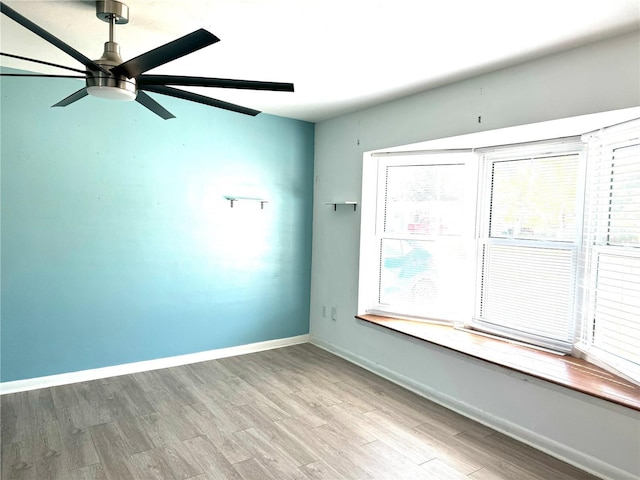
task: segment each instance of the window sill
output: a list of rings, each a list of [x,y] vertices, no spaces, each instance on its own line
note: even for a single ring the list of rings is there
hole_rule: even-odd
[[[450,326],[374,315],[356,315],[356,318],[469,356],[550,382],[589,395],[635,410],[640,412],[640,387],[597,366],[582,359],[569,356],[562,356],[455,329]]]

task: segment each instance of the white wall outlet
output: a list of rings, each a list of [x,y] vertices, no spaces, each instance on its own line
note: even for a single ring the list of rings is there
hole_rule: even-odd
[[[326,318],[327,316],[327,309],[326,305],[322,305],[322,317]]]
[[[336,307],[332,307],[331,310],[331,318],[333,321],[337,321],[337,309]]]

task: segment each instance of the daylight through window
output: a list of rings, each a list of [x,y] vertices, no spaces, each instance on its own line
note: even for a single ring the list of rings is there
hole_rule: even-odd
[[[580,354],[640,382],[640,119],[587,135],[511,146],[462,151],[439,151],[375,155],[376,174],[365,172],[364,182],[375,180],[377,187],[376,206],[363,213],[361,243],[361,283],[359,303],[369,313],[451,323],[566,353]]]

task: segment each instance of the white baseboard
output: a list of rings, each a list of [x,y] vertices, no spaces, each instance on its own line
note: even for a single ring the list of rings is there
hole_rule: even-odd
[[[519,441],[548,454],[558,459],[606,480],[638,480],[636,476],[613,465],[606,463],[580,451],[576,450],[502,418],[491,415],[471,405],[437,391],[404,375],[380,365],[360,356],[312,336],[309,342],[364,368],[417,394]]]
[[[0,383],[0,395],[87,381],[141,372],[166,368],[257,352],[309,342],[309,334],[297,336],[237,346],[151,360],[67,373]]]

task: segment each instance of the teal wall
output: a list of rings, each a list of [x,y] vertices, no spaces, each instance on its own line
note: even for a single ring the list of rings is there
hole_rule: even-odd
[[[140,105],[86,98],[65,108],[48,107],[82,86],[77,80],[3,78],[1,85],[1,264],[2,284],[1,313],[1,381],[9,381],[196,352],[304,334],[309,332],[309,309],[313,184],[314,124],[262,114],[254,118],[159,95],[154,96],[178,118],[164,121]],[[264,211],[258,203],[239,203],[230,208],[224,194],[268,198]]]

